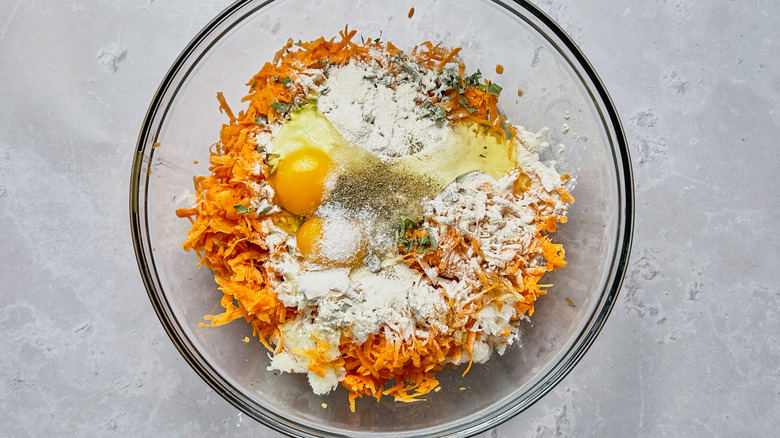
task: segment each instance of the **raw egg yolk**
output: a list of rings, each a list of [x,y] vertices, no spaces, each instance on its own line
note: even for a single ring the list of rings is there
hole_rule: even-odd
[[[278,202],[281,207],[297,215],[304,216],[313,213],[322,202],[325,192],[325,180],[332,166],[332,160],[325,152],[319,149],[310,147],[302,147],[292,152],[280,161],[275,174],[271,182],[276,192]]]
[[[313,217],[304,222],[299,228],[296,234],[297,247],[304,259],[311,261],[316,261],[320,258],[321,248],[321,243],[323,235],[323,219],[318,217]]]
[[[357,266],[362,260],[365,255],[365,241],[360,227],[355,221],[343,218],[324,219],[320,217],[312,217],[301,225],[296,234],[297,247],[304,259],[311,262],[323,265],[338,267]]]

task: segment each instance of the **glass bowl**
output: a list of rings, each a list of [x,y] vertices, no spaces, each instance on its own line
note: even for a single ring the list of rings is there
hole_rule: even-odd
[[[578,362],[602,327],[616,299],[627,264],[632,234],[633,192],[629,154],[619,118],[602,83],[582,53],[560,28],[536,7],[524,1],[508,2],[481,0],[376,2],[280,0],[276,1],[238,1],[216,17],[188,45],[165,76],[149,108],[138,141],[130,188],[131,223],[137,261],[154,309],[173,342],[194,370],[219,394],[249,416],[278,431],[301,436],[468,436],[489,429],[521,412],[553,388]],[[350,411],[346,392],[342,387],[326,396],[314,396],[304,376],[268,371],[269,356],[258,342],[241,342],[252,335],[250,326],[240,320],[218,328],[198,327],[203,315],[221,313],[219,292],[208,268],[196,269],[196,255],[180,249],[191,223],[174,215],[175,209],[186,206],[193,191],[192,176],[208,174],[208,147],[219,139],[220,126],[228,120],[218,109],[216,93],[222,91],[234,111],[246,107],[239,101],[247,92],[246,82],[289,38],[305,40],[335,36],[347,25],[365,37],[380,37],[406,50],[426,40],[452,47],[459,46],[468,71],[481,70],[485,76],[504,87],[499,104],[509,121],[533,131],[549,127],[543,159],[556,161],[556,168],[576,179],[568,223],[559,227],[556,240],[565,244],[568,266],[547,275],[544,282],[555,283],[549,294],[540,298],[530,323],[522,323],[522,344],[461,376],[463,369],[446,369],[438,375],[442,389],[418,403],[397,403],[386,397],[380,402],[359,398],[355,414]],[[495,74],[496,64],[503,65],[503,75]]]

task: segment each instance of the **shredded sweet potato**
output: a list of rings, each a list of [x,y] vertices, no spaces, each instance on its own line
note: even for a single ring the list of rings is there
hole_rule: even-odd
[[[283,121],[289,109],[307,99],[305,88],[295,80],[305,72],[341,66],[353,60],[368,61],[375,50],[416,62],[426,68],[438,71],[452,67],[463,77],[465,68],[458,55],[461,48],[449,49],[426,41],[406,55],[391,43],[368,39],[359,44],[353,40],[357,31],[345,28],[337,38],[295,43],[292,39],[247,83],[250,92],[241,100],[248,103],[247,109],[234,114],[222,93],[217,93],[219,108],[229,119],[221,128],[219,141],[211,147],[209,175],[194,178],[197,206],[176,210],[178,217],[189,218],[192,224],[182,248],[197,252],[200,262],[214,272],[215,280],[223,294],[221,301],[224,312],[217,315],[206,315],[204,326],[219,326],[242,317],[252,325],[255,335],[271,352],[278,353],[282,347],[282,332],[278,327],[296,314],[296,309],[284,307],[271,286],[271,271],[265,265],[270,255],[264,241],[263,217],[247,209],[254,201],[255,192],[251,185],[262,183],[269,178],[268,158],[255,139],[255,133],[270,130],[269,124]],[[489,273],[479,270],[473,274],[482,286],[468,302],[450,302],[458,316],[467,322],[450,333],[439,333],[434,327],[425,338],[417,337],[401,341],[387,338],[384,333],[375,334],[358,346],[346,333],[338,346],[340,356],[335,365],[344,367],[347,376],[339,383],[349,391],[350,408],[354,411],[356,399],[366,395],[379,400],[384,394],[402,402],[418,401],[422,395],[438,389],[437,373],[446,366],[459,362],[464,353],[469,357],[464,376],[472,365],[472,347],[477,336],[473,328],[479,310],[491,302],[500,307],[511,297],[519,314],[533,315],[535,299],[546,292],[538,283],[545,272],[565,266],[564,249],[542,233],[554,232],[558,223],[565,222],[565,218],[550,213],[555,201],[549,200],[546,205],[537,206],[537,232],[530,252],[544,257],[547,265],[531,267],[529,258],[518,257],[500,272]],[[434,105],[444,107],[448,122],[466,121],[482,126],[498,139],[506,139],[517,133],[497,110],[498,94],[488,80],[469,84],[461,78],[460,86],[447,91],[447,101],[433,101]],[[404,254],[403,261],[421,272],[432,269],[446,273],[455,259],[481,253],[478,242],[449,229],[435,250],[425,253],[413,250]],[[328,343],[317,338],[315,349],[295,352],[310,358],[309,370],[322,377],[335,362],[327,359]],[[408,238],[419,241],[428,233],[423,229],[408,230]],[[573,202],[573,198],[561,188],[558,194],[563,201]],[[283,212],[271,216],[276,223],[289,220]],[[502,335],[508,337],[513,333],[506,328]],[[390,70],[399,66],[384,65]]]

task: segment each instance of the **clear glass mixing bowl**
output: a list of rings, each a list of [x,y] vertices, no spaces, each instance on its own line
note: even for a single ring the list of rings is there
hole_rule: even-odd
[[[617,296],[627,263],[632,233],[633,193],[629,154],[619,118],[602,83],[579,49],[552,20],[526,1],[336,1],[282,0],[274,1],[237,1],[208,24],[183,51],[163,80],[151,104],[138,140],[130,187],[131,224],[138,263],[152,304],[174,344],[194,369],[215,391],[248,415],[276,430],[301,436],[470,436],[492,427],[521,412],[544,395],[572,369],[600,331]],[[531,323],[522,324],[522,344],[461,376],[462,369],[446,369],[439,374],[442,391],[428,395],[425,402],[408,404],[359,398],[355,414],[349,411],[346,391],[341,388],[326,396],[314,396],[304,376],[267,372],[268,354],[257,342],[241,342],[252,330],[241,320],[219,328],[197,327],[204,314],[220,313],[220,294],[208,269],[196,269],[196,256],[180,247],[191,224],[175,216],[174,209],[188,205],[193,176],[208,174],[208,152],[227,117],[219,112],[215,94],[223,92],[234,111],[243,107],[240,100],[247,92],[246,82],[289,38],[305,40],[335,36],[347,25],[365,37],[379,37],[407,50],[426,40],[459,47],[469,72],[480,68],[486,77],[503,86],[500,106],[510,121],[534,131],[549,126],[549,147],[541,157],[558,162],[555,167],[577,179],[568,223],[560,227],[556,239],[565,244],[568,266],[548,275],[545,281],[556,284],[548,295],[540,298]],[[502,75],[493,73],[497,63],[505,67]],[[411,19],[406,17],[412,5],[416,11]]]

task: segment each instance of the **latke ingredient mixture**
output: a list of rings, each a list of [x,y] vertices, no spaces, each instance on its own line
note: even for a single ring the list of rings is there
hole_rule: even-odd
[[[243,317],[272,355],[269,369],[306,374],[315,394],[325,394],[340,385],[347,389],[352,411],[357,397],[388,395],[399,401],[414,401],[438,387],[437,372],[448,366],[481,363],[519,341],[519,323],[533,314],[535,299],[546,292],[539,281],[546,272],[565,266],[563,248],[549,239],[573,200],[563,186],[568,177],[539,162],[537,153],[544,131],[535,135],[508,123],[496,107],[502,88],[475,73],[468,75],[456,50],[426,42],[407,53],[377,38],[354,42],[356,31],[343,30],[339,38],[287,43],[249,82],[248,108],[235,115],[219,92],[220,109],[229,117],[210,153],[210,175],[195,177],[196,204],[176,212],[193,223],[183,249],[196,251],[202,264],[211,269],[222,293],[223,313],[204,317],[215,327]]]

